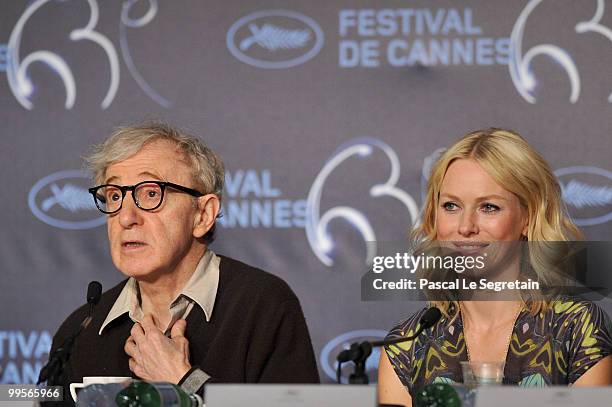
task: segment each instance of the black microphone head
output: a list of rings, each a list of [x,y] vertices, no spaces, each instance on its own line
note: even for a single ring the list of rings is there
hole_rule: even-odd
[[[440,310],[436,307],[430,307],[422,316],[419,322],[421,329],[424,330],[429,328],[436,324],[442,315]]]
[[[102,291],[102,286],[100,282],[96,281],[91,281],[88,286],[87,293],[87,303],[95,305],[98,303],[101,297]]]

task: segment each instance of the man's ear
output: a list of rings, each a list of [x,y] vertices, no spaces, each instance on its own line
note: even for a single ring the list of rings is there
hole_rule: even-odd
[[[196,199],[197,206],[196,210],[196,214],[194,218],[193,236],[197,238],[203,237],[214,225],[220,209],[220,202],[218,196],[214,194],[208,194]]]

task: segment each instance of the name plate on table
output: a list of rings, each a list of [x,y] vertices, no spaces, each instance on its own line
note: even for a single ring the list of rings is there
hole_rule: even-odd
[[[555,386],[539,388],[525,388],[510,386],[496,386],[494,387],[479,387],[476,396],[475,407],[488,407],[492,406],[499,407],[536,406],[560,406],[567,407],[571,406],[590,407],[599,407],[611,404],[612,396],[612,386],[605,387],[577,388],[561,386]]]
[[[336,407],[340,406],[363,407],[376,407],[376,386],[356,385],[352,386],[344,385],[324,385],[308,384],[304,385],[278,384],[211,384],[206,386],[206,407],[286,407],[290,406],[313,407]]]

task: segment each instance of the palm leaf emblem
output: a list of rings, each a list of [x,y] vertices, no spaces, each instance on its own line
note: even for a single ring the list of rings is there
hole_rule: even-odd
[[[251,36],[241,41],[239,46],[240,50],[245,51],[255,44],[270,51],[284,50],[302,48],[307,44],[311,37],[311,32],[307,29],[299,29],[293,30],[287,29],[266,23],[260,28],[254,23],[248,25],[251,32]]]
[[[80,210],[86,210],[95,209],[95,205],[87,190],[68,183],[62,189],[56,184],[52,184],[50,187],[53,195],[42,202],[41,207],[45,212],[49,211],[54,205],[58,204],[63,208],[71,212],[76,212]]]
[[[561,184],[563,200],[569,205],[573,206],[579,209],[585,207],[599,207],[612,204],[612,187],[604,186],[594,186],[572,179],[565,185]]]

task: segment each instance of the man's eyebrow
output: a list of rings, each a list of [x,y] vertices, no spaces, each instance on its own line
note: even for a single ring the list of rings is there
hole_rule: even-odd
[[[163,180],[163,179],[160,175],[156,174],[153,173],[148,171],[146,171],[139,173],[138,176],[144,176],[142,175],[150,176],[152,179],[157,180]]]
[[[118,177],[114,176],[111,177],[106,179],[104,183],[104,184],[108,184],[113,182],[114,181],[119,179]]]
[[[139,178],[141,176],[147,176],[154,180],[164,180],[158,175],[148,171],[145,171],[138,174]],[[118,182],[121,178],[117,176],[112,176],[107,179],[106,178],[105,184],[106,184],[114,182]]]

